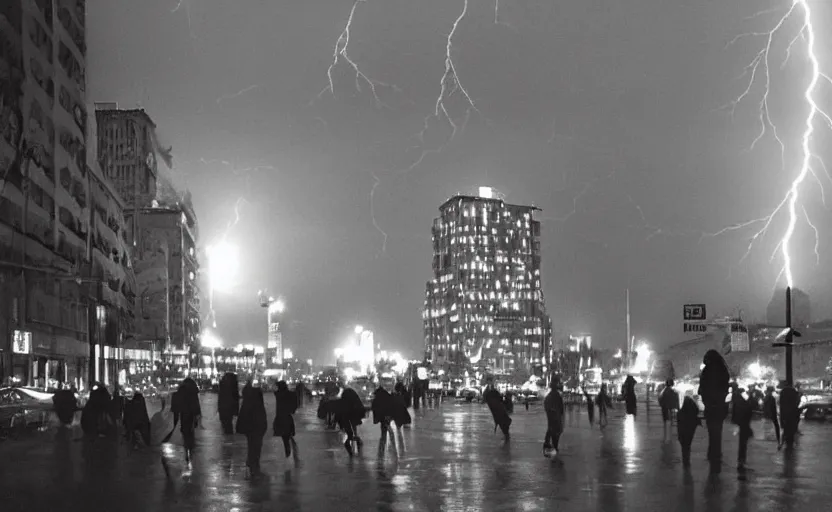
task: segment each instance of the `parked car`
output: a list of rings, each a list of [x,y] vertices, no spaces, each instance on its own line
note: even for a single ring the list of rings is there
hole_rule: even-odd
[[[9,435],[16,436],[28,429],[42,427],[48,424],[50,415],[53,409],[52,398],[53,394],[25,387],[5,387],[0,389],[0,435]]]
[[[832,398],[825,398],[811,401],[805,404],[802,408],[804,411],[804,417],[806,420],[825,421],[828,419],[832,419]]]

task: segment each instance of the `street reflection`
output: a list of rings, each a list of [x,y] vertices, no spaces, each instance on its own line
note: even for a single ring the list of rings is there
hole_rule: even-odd
[[[637,455],[638,443],[635,424],[635,416],[631,415],[626,415],[623,425],[623,442],[625,473],[629,475],[637,473],[639,469],[640,459]]]

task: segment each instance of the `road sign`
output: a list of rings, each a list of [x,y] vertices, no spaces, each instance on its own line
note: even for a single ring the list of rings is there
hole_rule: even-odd
[[[683,319],[687,321],[702,321],[706,320],[706,304],[686,304],[683,308]]]
[[[706,322],[706,304],[685,304],[683,307],[683,332],[688,333],[705,333],[708,329]]]

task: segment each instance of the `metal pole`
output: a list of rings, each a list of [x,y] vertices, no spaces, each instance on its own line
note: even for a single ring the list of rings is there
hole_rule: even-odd
[[[629,373],[630,367],[632,346],[631,339],[631,325],[630,304],[630,300],[629,287],[626,290],[626,333],[627,337],[626,354],[627,369]]]
[[[21,271],[21,290],[22,292],[19,311],[19,321],[20,329],[25,335],[26,329],[26,322],[28,314],[28,298],[25,266],[27,262],[28,216],[30,191],[29,179],[29,168],[31,161],[31,149],[24,141],[24,152],[23,156],[25,164],[21,180],[24,198],[23,213],[21,221],[22,240],[21,259],[21,263],[24,267]],[[32,353],[34,347],[30,347],[30,350],[27,375],[27,384],[32,385],[34,357]],[[59,216],[56,216],[55,222],[59,222]]]
[[[786,287],[786,326],[788,330],[785,341],[786,342],[785,353],[786,377],[787,385],[791,387],[794,383],[793,376],[793,345],[792,316],[791,287]]]

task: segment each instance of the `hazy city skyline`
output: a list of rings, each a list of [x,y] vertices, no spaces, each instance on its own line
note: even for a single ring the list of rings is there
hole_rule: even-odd
[[[748,0],[728,5],[675,5],[647,0],[634,3],[558,4],[547,2],[501,2],[500,23],[494,23],[494,3],[472,1],[454,36],[452,53],[458,77],[478,108],[466,118],[466,99],[457,94],[445,103],[458,129],[452,141],[450,123],[434,117],[420,140],[424,117],[433,113],[445,66],[446,38],[463,7],[464,1],[360,2],[353,23],[348,54],[368,77],[397,86],[376,89],[385,106],[377,107],[366,82],[357,94],[353,72],[343,57],[333,69],[334,91],[324,91],[335,44],[350,14],[351,2],[327,1],[244,6],[213,0],[149,0],[144,2],[88,0],[88,101],[117,101],[122,108],[144,107],[156,122],[164,144],[173,146],[176,180],[193,191],[203,247],[224,233],[239,212],[239,221],[226,233],[241,249],[242,270],[237,288],[214,298],[219,332],[229,345],[266,338],[265,317],[257,302],[257,290],[266,287],[287,300],[287,344],[304,358],[327,359],[356,322],[373,327],[380,343],[414,357],[422,352],[421,308],[431,261],[430,227],[439,205],[457,192],[472,193],[482,184],[501,190],[509,202],[540,206],[543,286],[556,337],[587,331],[601,347],[625,344],[624,289],[631,288],[633,332],[660,347],[681,339],[681,312],[684,302],[708,303],[709,313],[742,308],[749,317],[763,319],[781,263],[768,261],[784,229],[781,217],[740,264],[756,225],[713,238],[703,235],[766,215],[778,202],[794,174],[803,110],[799,94],[805,86],[806,53],[797,46],[786,68],[778,69],[790,37],[784,37],[773,70],[771,113],[787,146],[784,171],[777,142],[769,135],[748,152],[759,131],[759,88],[731,115],[717,109],[741,95],[747,81],[738,78],[760,49],[760,39],[745,38],[725,49],[736,34],[771,28],[771,15],[746,19],[764,6]],[[830,317],[829,238],[820,237],[821,260],[815,260],[813,232],[802,223],[795,234],[795,282],[811,296],[814,317]],[[801,200],[822,234],[830,225],[816,186],[808,180]],[[405,173],[425,149],[444,148]],[[819,34],[818,49],[830,46]]]

